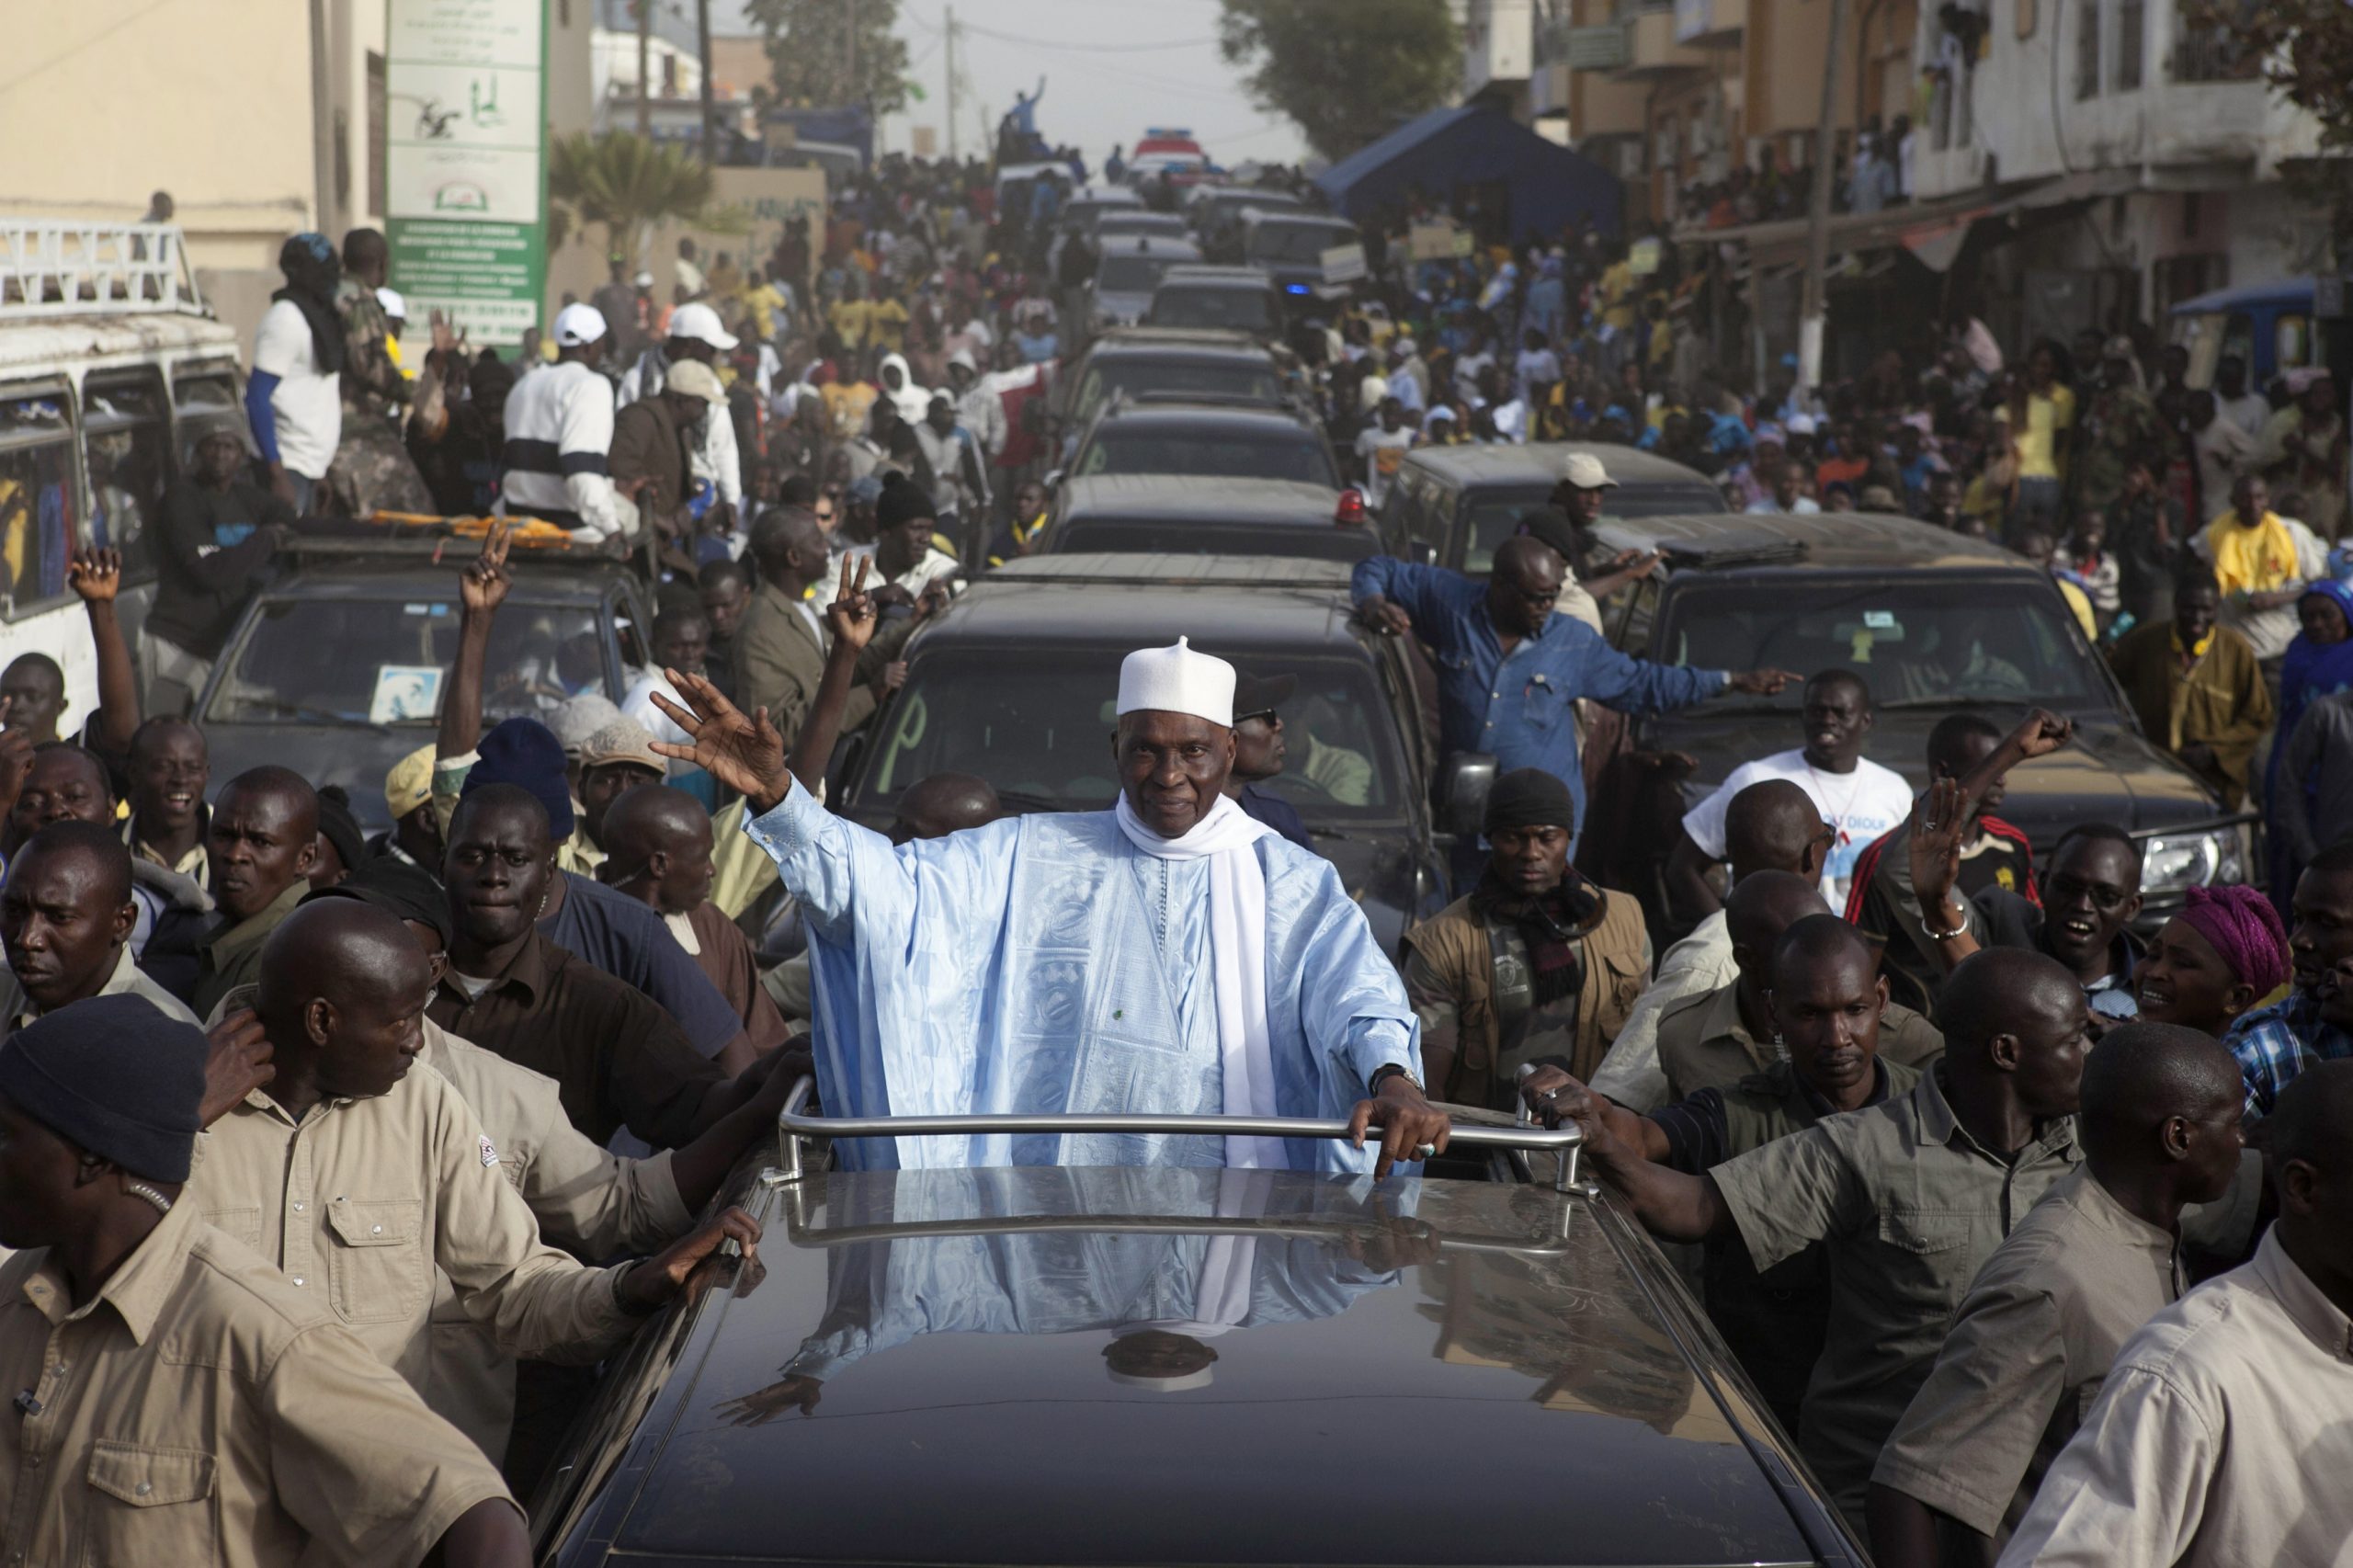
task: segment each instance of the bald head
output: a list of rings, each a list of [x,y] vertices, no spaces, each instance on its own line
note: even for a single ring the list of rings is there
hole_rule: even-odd
[[[1797,784],[1778,778],[1744,787],[1727,805],[1724,826],[1725,841],[1734,884],[1762,871],[1779,871],[1816,879],[1829,846],[1829,832],[1813,800]]]
[[[1499,576],[1508,574],[1528,580],[1558,583],[1562,578],[1563,563],[1559,552],[1540,540],[1527,536],[1514,536],[1498,546],[1493,559],[1493,574]]]
[[[421,1048],[421,1020],[432,978],[428,960],[403,921],[389,911],[360,900],[335,897],[306,902],[281,920],[263,948],[256,1010],[270,1041],[278,1073],[270,1092],[281,1104],[301,1111],[309,1096],[364,1098],[386,1095],[400,1082]]]
[[[623,793],[609,807],[604,820],[603,842],[612,860],[641,861],[658,852],[673,852],[698,840],[708,841],[711,833],[710,814],[695,797],[668,785],[644,785]]]
[[[2341,1306],[2346,1299],[2346,1280],[2353,1269],[2353,1060],[2338,1060],[2310,1066],[2282,1090],[2264,1124],[2267,1175],[2280,1206],[2275,1234],[2287,1254]]]
[[[995,790],[984,780],[969,774],[946,772],[930,775],[907,790],[902,797],[890,835],[893,844],[937,838],[996,821],[1005,813]]]
[[[401,921],[388,912],[357,899],[325,898],[300,904],[275,928],[263,949],[256,1011],[267,1027],[281,1016],[299,1018],[301,1007],[315,997],[343,1004],[358,997],[380,997],[403,985],[422,996],[424,975],[422,952]],[[416,969],[413,985],[408,984],[410,967]]]
[[[2187,1201],[2209,1201],[2220,1197],[2237,1170],[2244,1082],[2235,1060],[2217,1040],[2200,1030],[2164,1023],[2134,1022],[2112,1028],[2087,1055],[2082,1075],[2079,1129],[2096,1176],[2112,1187],[2132,1183],[2148,1174],[2188,1165]]]
[[[101,908],[113,909],[131,901],[133,876],[130,851],[122,837],[108,827],[69,818],[45,825],[22,846],[7,868],[12,878],[37,862],[73,863],[77,869],[76,881]]]
[[[1802,919],[1830,913],[1814,881],[1784,871],[1760,871],[1736,884],[1725,904],[1727,932],[1743,978],[1756,988],[1769,989],[1772,952],[1785,932]]]
[[[1786,928],[1771,949],[1772,986],[1777,993],[1796,988],[1802,976],[1831,973],[1858,978],[1867,986],[1876,974],[1878,958],[1870,945],[1855,927],[1838,916],[1825,912],[1801,916]]]
[[[251,768],[231,779],[222,791],[222,801],[235,798],[271,801],[298,833],[315,837],[318,823],[318,798],[312,785],[299,774],[281,767],[267,765]]]
[[[2063,965],[2036,950],[2000,947],[1983,949],[1956,967],[1938,997],[1938,1020],[1946,1039],[1946,1058],[1957,1095],[2007,1095],[2027,1113],[2038,1119],[2073,1114],[2079,1101],[2087,1009],[2080,984]]]
[[[2274,1162],[2300,1161],[2313,1165],[2341,1184],[2353,1173],[2353,1059],[2321,1062],[2304,1070],[2279,1093],[2271,1114],[2263,1122],[2266,1152]]]
[[[283,767],[262,766],[239,775],[221,790],[208,824],[207,843],[212,890],[222,910],[240,922],[256,916],[298,882],[306,881],[317,857],[319,806],[317,796],[305,779]]]

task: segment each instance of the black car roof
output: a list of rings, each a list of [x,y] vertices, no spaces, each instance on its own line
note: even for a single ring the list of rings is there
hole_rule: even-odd
[[[1133,336],[1134,328],[1100,340],[1083,363],[1091,366],[1103,361],[1126,359],[1241,361],[1274,369],[1276,361],[1267,348],[1237,334],[1214,337],[1185,333],[1182,329],[1141,329],[1164,332],[1165,335],[1154,337]]]
[[[2046,576],[2030,562],[2002,547],[1904,517],[1881,514],[1852,512],[1796,515],[1735,513],[1606,519],[1594,529],[1597,538],[1618,549],[1666,549],[1672,569],[1707,571],[1747,568],[1798,571],[1847,571],[1893,568],[2003,573],[2031,583]]]
[[[261,591],[270,598],[393,598],[456,599],[459,584],[459,569],[472,554],[433,567],[407,564],[373,565],[364,562],[304,566],[273,582]],[[511,601],[550,603],[595,602],[630,576],[620,562],[537,563],[517,570],[510,555]]]
[[[1368,1192],[1353,1178],[1165,1166],[962,1168],[828,1173],[753,1194],[767,1276],[752,1290],[710,1290],[583,1535],[632,1559],[927,1564],[1262,1563],[1680,1564],[1818,1561],[1766,1466],[1790,1464],[1737,1389],[1691,1365],[1685,1321],[1654,1294],[1655,1258],[1606,1200],[1473,1182],[1394,1177]],[[742,1411],[789,1375],[816,1379],[809,1409],[747,1422]],[[1414,1457],[1415,1506],[1377,1506],[1397,1472],[1401,1434]]]
[[[1711,489],[1712,482],[1697,471],[1634,447],[1607,443],[1575,442],[1480,445],[1423,448],[1407,454],[1406,466],[1423,469],[1454,484],[1510,483],[1557,483],[1571,454],[1592,455],[1602,462],[1610,478],[1622,484],[1687,483]]]
[[[910,645],[910,656],[928,656],[964,644],[1062,644],[1131,648],[1142,629],[1176,628],[1204,645],[1316,647],[1362,656],[1347,596],[1350,568],[1347,563],[1283,557],[1080,552],[1030,557],[1008,562],[973,584]]]
[[[1252,480],[1230,477],[1095,474],[1067,479],[1057,500],[1057,516],[1066,523],[1118,518],[1142,520],[1212,520],[1222,523],[1310,524],[1331,528],[1338,493],[1325,486],[1301,482]]]
[[[1239,405],[1232,403],[1153,400],[1149,401],[1116,401],[1105,407],[1099,424],[1144,428],[1164,427],[1245,436],[1274,432],[1313,435],[1316,433],[1301,414],[1288,405],[1264,404]]]

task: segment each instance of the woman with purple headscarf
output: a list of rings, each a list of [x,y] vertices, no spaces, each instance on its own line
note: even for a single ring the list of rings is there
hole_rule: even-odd
[[[2281,821],[2280,792],[2292,788],[2303,798],[2302,821],[2312,822],[2315,779],[2309,777],[2287,778],[2286,755],[2300,721],[2314,701],[2353,688],[2353,586],[2339,577],[2323,577],[2312,581],[2297,606],[2302,631],[2290,644],[2282,665],[2274,743],[2266,778],[2267,820],[2275,825]],[[2286,835],[2274,830],[2270,836],[2270,892],[2276,907],[2288,910],[2294,883],[2302,868]],[[2342,556],[2332,557],[2332,569],[2343,564]]]
[[[2184,908],[2160,929],[2135,971],[2139,1020],[2177,1025],[2221,1038],[2239,1017],[2266,1001],[2287,984],[2291,971],[2287,933],[2279,913],[2258,889],[2244,886],[2189,889]]]

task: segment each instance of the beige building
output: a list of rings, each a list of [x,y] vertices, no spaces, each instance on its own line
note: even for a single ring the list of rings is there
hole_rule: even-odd
[[[74,4],[10,6],[10,80],[0,95],[0,145],[13,150],[0,176],[0,213],[125,221],[140,218],[157,189],[171,193],[202,291],[246,342],[279,280],[274,261],[284,238],[313,229],[338,239],[351,226],[381,226],[384,138],[390,117],[417,109],[385,98],[385,0],[73,0]],[[549,38],[548,117],[557,134],[590,124],[589,0],[547,0]]]

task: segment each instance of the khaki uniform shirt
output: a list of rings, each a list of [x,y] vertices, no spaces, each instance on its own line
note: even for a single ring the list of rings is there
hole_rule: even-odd
[[[2275,1231],[2266,1234],[2251,1262],[2198,1288],[2164,1311],[2123,1346],[2102,1394],[2057,1462],[2000,1562],[2004,1567],[2163,1563],[2196,1568],[2353,1563],[2353,1492],[2342,1464],[2353,1422],[2353,1324],[2288,1255]]]
[[[1833,1292],[1824,1349],[1810,1381],[1802,1411],[1799,1448],[1859,1532],[1870,1474],[1880,1450],[1929,1372],[1976,1271],[2040,1198],[2080,1162],[2072,1117],[2044,1125],[2038,1139],[2008,1158],[1981,1146],[1960,1124],[1947,1098],[1941,1063],[1905,1096],[1823,1121],[1716,1167],[1711,1174],[1758,1269],[1767,1269],[1817,1242],[1825,1242]]]
[[[1736,982],[1668,1006],[1658,1020],[1656,1034],[1657,1063],[1667,1084],[1667,1103],[1675,1103],[1706,1087],[1732,1088],[1747,1077],[1768,1070],[1786,1054],[1777,1038],[1756,1040],[1741,1018]],[[1918,1012],[1890,1002],[1881,1015],[1878,1049],[1881,1059],[1922,1069],[1942,1053],[1942,1033]]]
[[[417,1562],[465,1511],[507,1494],[496,1472],[343,1328],[313,1292],[294,1289],[263,1260],[202,1222],[192,1204],[177,1204],[85,1304],[74,1307],[68,1282],[45,1248],[19,1254],[0,1267],[0,1388],[26,1393],[0,1409],[0,1546],[7,1564],[102,1564],[111,1568],[272,1568],[285,1564],[406,1564]]]
[[[1630,1109],[1647,1112],[1671,1103],[1666,1078],[1657,1060],[1660,1022],[1669,1007],[1691,996],[1711,994],[1737,979],[1724,913],[1718,909],[1660,957],[1654,976],[1642,994],[1588,1086]]]
[[[228,992],[257,982],[263,947],[276,927],[312,890],[307,881],[299,878],[260,913],[242,922],[230,923],[224,913],[222,925],[202,941],[199,971],[189,1003],[198,1015],[209,1017]]]
[[[499,1152],[457,1089],[432,1068],[415,1063],[388,1094],[371,1098],[324,1100],[298,1123],[263,1092],[256,1091],[198,1140],[196,1167],[182,1197],[209,1221],[277,1264],[297,1289],[317,1293],[370,1351],[404,1376],[440,1415],[459,1414],[432,1378],[430,1316],[438,1267],[467,1312],[509,1354],[559,1361],[591,1362],[636,1326],[613,1293],[619,1270],[589,1270],[542,1241],[531,1212],[500,1167]]]
[[[145,1000],[170,1019],[198,1025],[197,1016],[181,1001],[154,983],[137,964],[128,945],[118,950],[117,962],[108,980],[93,995],[134,994]],[[40,1009],[26,995],[13,975],[0,970],[0,987],[7,993],[6,1015],[18,1028],[40,1016]]]
[[[672,1175],[669,1152],[643,1160],[620,1159],[580,1134],[564,1116],[555,1082],[446,1031],[427,1019],[420,1064],[438,1071],[460,1092],[497,1149],[502,1172],[529,1205],[547,1242],[594,1259],[655,1250],[687,1232],[693,1224]],[[505,1452],[516,1397],[514,1362],[470,1316],[447,1277],[437,1272],[430,1317],[430,1381],[438,1409],[489,1455]]]
[[[1872,1477],[1991,1538],[2018,1521],[2052,1464],[2094,1402],[2120,1347],[2186,1288],[2176,1238],[2118,1204],[2086,1166],[2062,1180],[1995,1251],[1977,1274],[1933,1369],[1881,1454]]]

